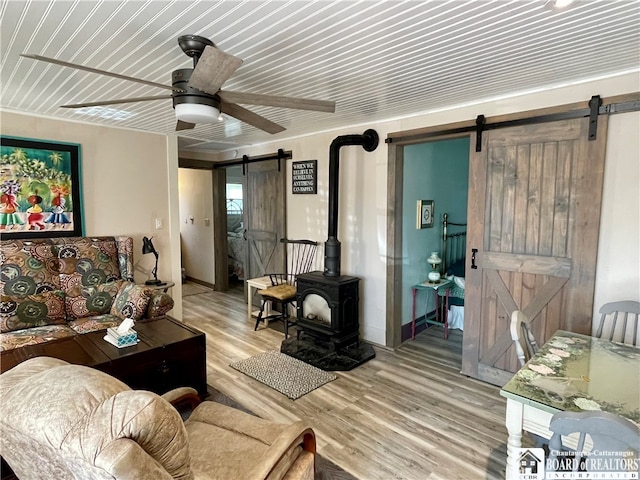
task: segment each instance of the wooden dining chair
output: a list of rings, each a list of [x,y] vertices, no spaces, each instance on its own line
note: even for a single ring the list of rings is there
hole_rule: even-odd
[[[637,459],[640,452],[640,428],[628,420],[612,413],[601,411],[569,412],[563,411],[553,415],[549,428],[552,434],[549,444],[550,456],[547,463],[547,471],[558,471],[554,469],[557,464],[556,460],[559,452],[575,452],[571,455],[563,456],[564,461],[569,457],[572,461],[573,471],[592,472],[603,473],[603,468],[599,461],[610,461],[614,459],[621,459],[622,452],[634,452],[635,456],[627,457]],[[573,434],[579,434],[576,449],[569,448],[563,438]],[[588,436],[593,445],[584,462],[579,461],[583,458],[585,443]],[[637,474],[638,470],[635,463],[635,469],[631,470]],[[612,456],[613,452],[619,452],[617,456]],[[638,478],[629,476],[623,478]]]
[[[601,316],[599,325],[595,337],[602,338],[608,337],[608,340],[615,341],[631,345],[636,346],[638,341],[638,327],[640,312],[640,302],[634,301],[619,301],[606,303],[601,307],[599,312]]]
[[[297,322],[290,322],[289,308],[296,301],[296,282],[297,276],[303,273],[308,273],[311,269],[317,249],[318,242],[307,240],[291,240],[284,238],[279,241],[284,243],[287,249],[287,271],[283,273],[274,273],[268,274],[272,285],[266,289],[262,289],[257,292],[262,298],[260,310],[256,322],[254,330],[256,330],[261,322],[269,319],[282,320],[284,324],[285,339],[288,338],[288,328]],[[265,308],[268,304],[276,306],[273,313],[265,316]]]
[[[530,321],[526,314],[520,310],[513,311],[511,316],[510,333],[516,349],[516,353],[521,367],[538,351],[538,345],[535,338],[530,329]]]

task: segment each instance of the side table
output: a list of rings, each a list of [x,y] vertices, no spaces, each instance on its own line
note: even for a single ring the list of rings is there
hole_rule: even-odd
[[[258,311],[253,312],[253,304],[252,306],[253,295],[255,294],[254,289],[256,290],[265,289],[272,286],[272,283],[268,275],[264,276],[246,280],[247,286],[247,308],[248,310],[247,315],[250,320],[254,316],[258,317]],[[265,316],[272,313],[271,306],[271,302],[267,302],[269,303],[265,307],[266,309]],[[268,325],[268,320],[265,319],[265,325]]]
[[[163,293],[167,293],[169,288],[175,286],[175,283],[171,281],[166,281],[168,282],[162,282],[164,283],[157,285],[155,285],[141,284],[148,288],[155,290],[159,290],[165,292]]]
[[[444,326],[444,338],[448,340],[448,312],[449,294],[450,288],[453,284],[452,280],[442,279],[436,283],[432,283],[426,282],[412,286],[412,314],[411,339],[415,340],[416,318],[416,299],[418,291],[433,291],[435,302],[435,319],[430,319],[426,318],[426,311],[424,323]],[[439,304],[439,291],[445,291],[444,297],[445,301],[444,308],[444,312],[440,312],[441,308]]]

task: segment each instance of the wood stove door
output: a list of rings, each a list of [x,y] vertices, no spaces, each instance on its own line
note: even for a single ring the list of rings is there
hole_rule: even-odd
[[[281,160],[279,169],[277,160],[248,163],[243,178],[244,206],[245,238],[247,242],[245,266],[245,278],[249,279],[259,277],[269,273],[284,272],[286,267],[284,246],[278,240],[286,236],[286,160]]]

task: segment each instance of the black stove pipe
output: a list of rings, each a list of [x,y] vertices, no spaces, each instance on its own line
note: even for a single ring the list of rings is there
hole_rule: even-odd
[[[353,145],[361,145],[365,151],[370,152],[374,151],[377,147],[379,142],[379,137],[376,131],[372,129],[368,129],[361,135],[347,135],[336,137],[332,142],[330,146],[329,158],[328,227],[328,238],[325,244],[325,256],[324,275],[328,277],[340,277],[341,245],[337,238],[338,214],[339,170],[339,151],[342,146]]]

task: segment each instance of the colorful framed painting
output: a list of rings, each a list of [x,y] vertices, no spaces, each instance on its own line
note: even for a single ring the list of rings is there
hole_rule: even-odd
[[[2,136],[0,140],[0,233],[4,239],[73,236],[83,236],[81,187],[80,182],[80,145]]]

